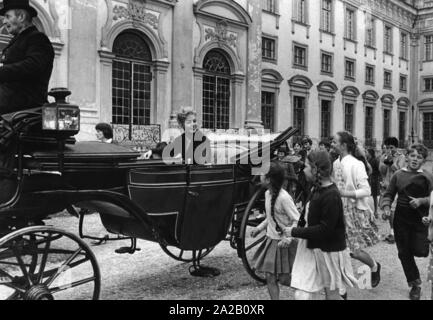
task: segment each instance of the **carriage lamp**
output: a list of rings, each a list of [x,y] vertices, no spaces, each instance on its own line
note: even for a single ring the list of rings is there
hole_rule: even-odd
[[[55,98],[55,102],[45,104],[42,108],[42,129],[47,131],[56,132],[71,136],[77,134],[80,129],[80,110],[78,106],[66,102],[66,97],[72,93],[66,88],[53,88],[48,94]]]

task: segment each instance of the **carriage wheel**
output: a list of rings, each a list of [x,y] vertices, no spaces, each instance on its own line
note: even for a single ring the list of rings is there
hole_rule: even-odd
[[[73,234],[55,228],[43,226],[37,226],[20,229],[9,234],[0,239],[0,300],[47,300],[58,299],[62,300],[79,299],[98,299],[100,291],[100,271],[95,257],[86,243]]]
[[[265,275],[257,272],[253,269],[253,257],[257,249],[266,239],[266,229],[253,239],[250,235],[252,229],[260,224],[266,217],[264,196],[266,188],[262,187],[253,195],[245,210],[241,225],[238,250],[244,266],[249,275],[254,279],[265,284]],[[289,178],[286,189],[293,199],[300,212],[305,204],[306,196],[305,190],[296,178]]]
[[[239,239],[238,252],[242,260],[245,269],[252,278],[260,282],[265,283],[265,275],[257,272],[253,268],[253,256],[259,246],[266,238],[266,231],[262,231],[259,235],[254,238],[252,238],[250,234],[252,229],[260,224],[266,218],[264,200],[264,196],[266,189],[262,187],[254,193],[245,210],[242,220]]]
[[[201,259],[207,256],[214,248],[214,247],[207,248],[202,250],[196,250],[194,255],[194,251],[190,250],[182,250],[178,248],[177,247],[164,245],[160,243],[160,246],[165,253],[172,258],[178,261],[185,262],[189,263],[194,261],[194,256],[196,260],[197,258]]]

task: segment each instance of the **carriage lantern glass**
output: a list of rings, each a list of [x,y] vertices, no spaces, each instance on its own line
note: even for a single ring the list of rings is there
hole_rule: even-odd
[[[49,95],[55,98],[56,102],[45,104],[42,108],[42,129],[49,131],[63,133],[70,135],[74,135],[78,133],[80,129],[80,110],[78,106],[66,102],[66,97],[72,93],[65,88],[53,88],[49,93]]]

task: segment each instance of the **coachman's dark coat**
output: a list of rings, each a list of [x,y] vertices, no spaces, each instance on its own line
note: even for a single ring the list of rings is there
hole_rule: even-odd
[[[41,106],[47,102],[47,95],[49,82],[53,67],[54,55],[54,50],[48,37],[43,33],[38,31],[35,26],[31,26],[23,31],[12,39],[2,53],[0,61],[3,65],[0,69],[0,114],[4,114],[18,111]]]

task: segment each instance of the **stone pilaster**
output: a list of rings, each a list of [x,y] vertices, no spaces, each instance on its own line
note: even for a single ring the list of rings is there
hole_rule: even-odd
[[[165,61],[156,61],[154,68],[154,74],[155,88],[157,88],[156,93],[155,106],[153,109],[157,113],[153,117],[154,123],[158,123],[162,124],[162,130],[165,130],[168,117],[169,117],[169,110],[167,113],[167,101],[166,97],[167,87],[167,73],[169,66],[169,62]]]
[[[173,13],[173,30],[172,63],[172,89],[171,116],[170,125],[175,125],[176,114],[180,106],[192,106],[193,104],[193,57],[193,25],[195,20],[193,13],[193,0],[182,0],[175,5]]]
[[[261,27],[262,23],[262,0],[248,0],[248,12],[252,18],[252,22],[248,31],[248,55],[247,78],[247,93],[246,116],[245,127],[250,128],[261,128],[263,127],[261,119],[261,78],[262,58],[261,41],[262,31]]]
[[[112,66],[115,55],[109,51],[105,51],[99,50],[100,62],[100,82],[99,87],[101,88],[99,94],[100,94],[100,115],[99,113],[100,120],[111,124],[112,118]],[[103,87],[106,90],[101,90]]]
[[[411,104],[408,111],[409,115],[409,135],[408,140],[412,139],[412,127],[413,125],[414,137],[414,142],[418,141],[419,125],[419,111],[417,105],[418,95],[419,89],[419,64],[421,60],[420,58],[419,35],[411,35],[410,48],[410,65],[409,92],[409,97]],[[411,105],[415,106],[414,112],[412,112]]]
[[[71,1],[72,19],[72,27],[69,31],[69,40],[68,44],[69,54],[69,64],[68,68],[69,72],[69,88],[72,92],[71,99],[82,107],[89,108],[96,108],[96,94],[95,90],[96,76],[96,67],[97,40],[97,13],[96,5],[90,5],[86,2],[78,1]]]

